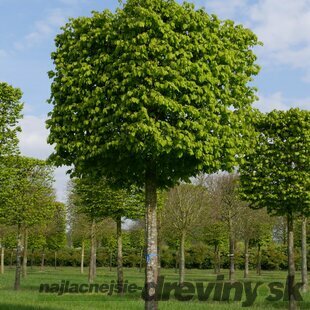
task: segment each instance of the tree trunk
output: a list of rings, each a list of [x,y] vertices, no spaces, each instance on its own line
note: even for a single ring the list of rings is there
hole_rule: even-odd
[[[146,225],[145,233],[146,239],[146,258],[145,281],[145,310],[158,310],[158,303],[156,299],[156,293],[158,273],[157,241],[157,220],[156,211],[157,203],[156,180],[156,174],[155,170],[150,170],[146,172],[145,189],[146,217],[145,215]]]
[[[80,273],[83,274],[84,272],[84,250],[85,252],[84,245],[84,239],[82,242],[81,254],[81,258]]]
[[[45,262],[45,253],[43,248],[43,252],[41,258],[41,265],[40,270],[43,271],[44,270]]]
[[[214,272],[215,274],[219,274],[220,272],[220,259],[219,244],[217,243],[215,243],[214,248]]]
[[[96,275],[96,234],[95,236],[96,224],[94,219],[92,220],[91,231],[91,246],[90,261],[89,268],[88,281],[89,283],[93,283]]]
[[[14,289],[19,291],[20,287],[21,267],[21,255],[22,239],[21,226],[19,223],[17,226],[17,237],[16,256],[16,267],[15,278]]]
[[[1,247],[1,274],[4,274],[4,248],[2,244]]]
[[[140,252],[140,257],[139,272],[143,271],[142,270],[143,258],[143,249],[141,249]]]
[[[26,277],[27,275],[27,262],[28,256],[27,258],[28,252],[28,229],[26,228],[24,229],[23,244],[23,255],[22,272],[22,277]]]
[[[184,284],[185,268],[185,232],[183,231],[181,232],[180,245],[179,262],[179,284],[181,288]]]
[[[11,250],[10,264],[10,269],[14,268],[13,267],[13,260],[14,252],[15,251]]]
[[[245,238],[244,243],[244,256],[245,261],[244,274],[244,278],[248,278],[249,272],[249,254],[248,252],[249,242],[248,238]]]
[[[33,269],[33,265],[34,255],[34,248],[33,250],[32,248],[31,253],[30,268]]]
[[[124,290],[123,269],[123,263],[122,244],[122,231],[121,222],[121,218],[120,216],[116,218],[117,234],[117,278],[118,290],[118,294],[123,295]]]
[[[112,271],[112,263],[113,255],[111,251],[110,253],[110,265],[109,263],[110,267],[109,265],[109,270]]]
[[[57,251],[54,251],[54,268],[57,269]]]
[[[257,264],[256,268],[258,276],[259,275],[261,275],[261,247],[260,243],[258,243],[257,248]]]
[[[295,276],[295,271],[294,250],[294,241],[293,222],[293,218],[292,214],[288,214],[287,217],[287,225],[288,239],[287,237],[288,243],[288,294],[289,306],[289,310],[293,310],[297,309],[297,307],[294,294]]]
[[[303,292],[307,292],[308,288],[308,284],[307,265],[307,228],[306,230],[307,224],[307,220],[305,216],[302,221],[302,242],[301,246],[302,256],[301,272],[302,282],[302,290]]]
[[[232,220],[231,215],[229,210],[229,250],[230,262],[229,279],[230,281],[234,280],[235,272],[234,255],[234,241],[232,229]]]

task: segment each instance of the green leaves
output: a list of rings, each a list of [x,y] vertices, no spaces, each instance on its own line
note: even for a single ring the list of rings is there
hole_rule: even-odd
[[[252,151],[249,152],[244,163],[240,166],[241,176],[241,181],[244,198],[252,202],[253,205],[259,207],[266,207],[270,213],[282,215],[292,213],[309,215],[310,209],[310,143],[310,112],[297,109],[291,109],[287,112],[275,110],[265,115],[261,115],[256,121],[257,137],[256,144]]]
[[[21,118],[21,111],[24,105],[20,102],[22,95],[21,91],[18,88],[14,88],[6,83],[0,82],[0,156],[5,156],[17,151],[17,143],[18,145],[17,133],[21,129],[17,125],[18,119]]]
[[[54,105],[46,125],[50,131],[48,142],[56,145],[52,159],[58,164],[74,165],[76,174],[92,169],[121,185],[126,183],[141,186],[150,162],[154,162],[157,173],[158,186],[170,186],[180,179],[185,179],[201,170],[211,172],[221,169],[229,169],[236,165],[237,154],[242,154],[251,133],[249,122],[252,112],[251,104],[255,98],[255,89],[247,84],[258,71],[252,49],[258,42],[256,36],[249,30],[229,22],[221,22],[214,16],[210,16],[203,10],[196,11],[192,5],[180,5],[174,1],[157,0],[153,1],[128,0],[124,7],[113,14],[108,11],[94,13],[92,17],[71,19],[56,38],[56,51],[51,55],[56,68],[48,74],[52,80],[50,103]]]
[[[53,181],[52,174],[52,168],[45,163],[44,161],[20,156],[0,157],[0,221],[4,221],[8,225],[15,225],[19,224],[27,227],[49,218],[53,211],[53,203],[55,199],[55,194],[52,185]]]

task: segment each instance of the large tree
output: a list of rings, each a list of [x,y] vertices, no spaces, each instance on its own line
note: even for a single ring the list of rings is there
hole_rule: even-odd
[[[258,133],[256,146],[247,154],[244,164],[240,166],[241,175],[241,185],[244,198],[251,202],[252,206],[258,208],[266,207],[269,214],[281,215],[287,217],[288,249],[288,283],[289,309],[296,309],[296,304],[294,292],[295,271],[294,254],[294,246],[293,221],[295,216],[308,216],[310,212],[310,193],[309,189],[310,181],[310,112],[297,109],[291,109],[288,111],[273,111],[265,115],[260,115],[255,123],[256,128]]]
[[[54,105],[47,122],[50,133],[48,143],[56,145],[52,159],[59,165],[73,165],[77,174],[90,171],[104,175],[119,185],[134,184],[145,187],[146,225],[146,308],[157,309],[156,290],[158,267],[156,215],[156,190],[160,187],[168,187],[201,171],[211,172],[232,167],[237,153],[241,151],[249,129],[247,122],[251,120],[251,104],[255,99],[255,88],[249,83],[259,70],[252,48],[258,44],[256,36],[248,29],[229,21],[222,22],[214,15],[210,16],[203,9],[195,10],[193,5],[186,3],[181,5],[173,0],[129,0],[113,14],[107,10],[93,13],[92,17],[83,17],[69,20],[55,40],[57,50],[51,54],[56,68],[48,74],[52,81],[50,102]]]

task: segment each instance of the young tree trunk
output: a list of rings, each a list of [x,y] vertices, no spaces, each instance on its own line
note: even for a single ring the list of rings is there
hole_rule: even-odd
[[[235,272],[234,254],[234,241],[232,229],[232,219],[229,211],[229,250],[230,262],[229,279],[230,281],[234,280]]]
[[[13,260],[14,252],[15,251],[11,250],[10,263],[10,269],[14,268],[13,267]]]
[[[30,267],[32,270],[33,268],[34,254],[34,249],[32,249],[31,252]]]
[[[89,268],[88,281],[89,283],[93,283],[96,275],[96,234],[95,236],[96,224],[94,219],[92,220],[91,231],[91,246],[90,261]]]
[[[220,255],[219,244],[217,243],[215,243],[214,248],[214,272],[215,274],[219,274],[220,272]]]
[[[302,221],[302,242],[301,246],[302,256],[301,272],[302,282],[302,290],[303,292],[307,292],[308,288],[308,284],[307,265],[307,228],[306,230],[307,224],[307,220],[305,216]]]
[[[44,248],[43,251],[41,258],[41,265],[40,270],[43,271],[44,270],[45,262],[45,254],[44,250],[45,252]]]
[[[28,229],[26,228],[24,229],[23,244],[23,255],[22,272],[22,277],[26,277],[27,275],[27,264],[28,256],[27,258],[28,252]]]
[[[20,287],[21,267],[21,255],[22,239],[21,226],[19,223],[17,226],[17,238],[16,257],[16,269],[15,276],[14,289],[19,291]]]
[[[145,310],[158,310],[158,303],[156,299],[156,293],[158,273],[157,241],[157,222],[156,209],[157,205],[156,180],[156,174],[155,169],[146,172],[145,189],[146,217],[145,215],[146,225],[145,233],[146,239],[146,258],[145,281]]]
[[[81,254],[81,258],[80,273],[83,274],[84,272],[84,250],[85,252],[84,245],[84,240],[82,241]]]
[[[4,248],[2,244],[1,247],[1,274],[4,274]]]
[[[185,232],[183,231],[181,232],[180,241],[180,245],[179,262],[179,283],[180,287],[182,287],[184,283],[185,269]]]
[[[287,217],[287,225],[288,239],[287,237],[288,243],[288,294],[289,306],[289,310],[293,310],[297,309],[296,301],[295,298],[294,294],[295,276],[295,271],[294,250],[294,241],[293,222],[293,218],[292,214],[288,214]]]
[[[258,243],[257,250],[257,263],[256,270],[258,275],[261,275],[261,247],[260,243]]]
[[[118,294],[123,295],[124,289],[123,270],[123,263],[122,244],[122,231],[121,222],[121,218],[120,216],[116,218],[117,234],[117,278],[118,290]]]
[[[111,251],[110,253],[110,257],[109,270],[112,271],[112,265],[113,255]]]
[[[179,256],[178,252],[180,252],[176,250],[175,259],[175,266],[174,270],[175,268],[175,273],[179,272],[178,271],[178,263],[179,257],[177,256]]]
[[[248,238],[245,238],[244,243],[244,251],[245,263],[244,274],[244,278],[248,278],[249,272],[249,254],[248,252],[249,242]]]
[[[57,251],[54,251],[54,268],[57,269]]]
[[[143,258],[143,249],[141,249],[140,252],[140,259],[139,268],[139,272],[143,271],[142,270]]]

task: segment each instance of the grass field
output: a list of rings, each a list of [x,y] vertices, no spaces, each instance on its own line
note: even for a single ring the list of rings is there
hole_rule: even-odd
[[[80,310],[85,309],[110,309],[120,310],[143,309],[144,302],[141,297],[141,291],[132,292],[120,297],[115,292],[111,295],[99,292],[89,293],[70,293],[60,294],[48,292],[40,293],[39,288],[42,283],[50,285],[54,283],[54,290],[63,283],[69,280],[68,287],[72,289],[76,288],[71,284],[87,284],[87,269],[83,275],[81,275],[78,268],[64,267],[59,267],[55,270],[54,268],[47,268],[42,272],[39,268],[29,269],[27,278],[21,280],[21,290],[17,292],[12,289],[14,278],[14,270],[6,268],[4,275],[0,275],[0,310],[28,310],[41,309],[48,310],[65,309],[63,310],[75,309]],[[274,297],[268,284],[276,282],[280,282],[285,286],[286,272],[274,271],[276,272],[263,272],[261,276],[256,276],[254,270],[248,279],[251,283],[246,284],[253,289],[258,281],[263,282],[257,289],[258,294],[257,298],[253,298],[253,303],[250,309],[286,309],[287,303],[281,299],[277,301],[269,301],[265,299],[270,295]],[[169,301],[159,301],[159,309],[185,310],[204,309],[240,309],[247,296],[243,289],[240,301],[213,301],[213,291],[208,300],[198,301],[198,290],[196,290],[193,298],[189,301],[180,301],[175,299],[173,290]],[[190,282],[194,285],[199,282],[203,284],[205,290],[209,282],[214,283],[217,278],[211,270],[186,270],[186,281]],[[125,278],[128,282],[128,286],[133,283],[142,288],[144,280],[144,273],[133,268],[124,270]],[[116,279],[116,270],[109,271],[107,268],[98,268],[96,283],[100,284],[109,284]],[[164,278],[165,283],[177,281],[178,277],[174,270],[161,269],[161,274]],[[310,309],[310,293],[302,294],[303,300],[299,302],[300,309]],[[237,271],[236,278],[243,286],[242,271]],[[278,289],[276,293],[281,297],[283,289],[279,289],[279,284],[274,284]],[[228,277],[228,271],[223,272],[226,281]],[[234,299],[234,290],[232,290],[230,299]],[[300,281],[299,273],[297,273],[297,281]]]

